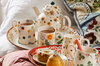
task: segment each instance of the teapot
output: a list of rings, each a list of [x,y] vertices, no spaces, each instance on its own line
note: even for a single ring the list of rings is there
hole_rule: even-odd
[[[56,5],[55,4],[53,1],[50,5],[46,5],[44,9],[43,7],[43,11],[41,14],[36,6],[34,6],[33,9],[35,12],[38,24],[38,26],[48,25],[49,26],[53,26],[55,28],[57,28],[55,29],[62,32],[65,31],[69,29],[71,25],[71,21],[69,17],[65,15],[62,15],[61,13],[61,9]],[[68,27],[66,28],[65,29],[64,24],[67,24],[62,22],[66,22],[66,21],[62,19],[66,19],[68,23]]]

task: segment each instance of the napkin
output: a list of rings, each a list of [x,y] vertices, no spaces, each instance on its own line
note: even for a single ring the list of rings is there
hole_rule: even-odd
[[[90,0],[92,1],[88,0],[77,0],[71,1],[67,0],[69,1],[64,0],[64,2],[67,4],[65,4],[69,10],[73,15],[76,23],[80,31],[80,35],[84,37],[85,38],[89,39],[91,45],[89,46],[94,47],[99,47],[100,46],[99,37],[100,37],[99,32],[100,28],[99,30],[100,24],[99,26],[100,22],[99,24],[100,20],[99,18],[100,18],[99,14],[100,16],[100,4],[99,0]]]
[[[29,61],[28,56],[28,54],[29,50],[19,50],[21,51],[17,51],[7,54],[2,58],[0,60],[2,59],[2,66],[37,66],[33,64]]]

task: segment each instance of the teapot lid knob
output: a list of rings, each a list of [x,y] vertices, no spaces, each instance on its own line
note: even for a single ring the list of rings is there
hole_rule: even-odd
[[[55,5],[55,1],[54,3],[53,1],[49,4],[54,5]]]

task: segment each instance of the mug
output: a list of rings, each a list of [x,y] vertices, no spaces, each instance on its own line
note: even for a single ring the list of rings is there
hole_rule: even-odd
[[[76,49],[74,45],[70,44],[68,47],[68,50],[71,56],[74,63],[74,66],[95,66],[96,65],[97,55],[98,57],[98,52],[95,48],[84,46],[80,46],[82,47],[82,51],[81,52],[78,48],[76,51],[75,57],[73,57],[70,50],[69,51],[70,47],[74,47],[72,48]]]
[[[35,28],[34,21],[29,19],[25,19],[18,21],[14,20],[12,21],[12,25],[14,28],[14,29],[18,31],[18,42],[21,44],[34,44],[36,40],[35,37]],[[17,26],[16,28],[14,24],[15,24],[16,22]]]
[[[82,42],[87,41],[88,44],[87,45],[88,47],[90,43],[88,39],[84,39],[82,36],[74,34],[65,34],[63,38],[62,50],[62,54],[63,54],[69,59],[71,59],[71,57],[68,50],[68,45],[72,44],[77,48],[76,38],[79,42],[80,44],[81,45],[85,44]],[[73,58],[75,56],[75,52],[74,48],[71,47],[70,50],[71,48],[71,53],[73,54]]]
[[[63,38],[63,36],[61,32],[56,32],[54,27],[50,26],[42,26],[38,28],[38,42],[39,46],[50,45],[54,45],[55,44]],[[62,37],[60,38],[57,40],[56,41],[56,36],[60,35]]]

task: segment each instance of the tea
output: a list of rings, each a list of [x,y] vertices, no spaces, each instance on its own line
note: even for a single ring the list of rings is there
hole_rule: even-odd
[[[53,33],[55,31],[49,30],[43,30],[40,32],[47,33]]]
[[[21,25],[32,25],[34,23],[21,23]]]

